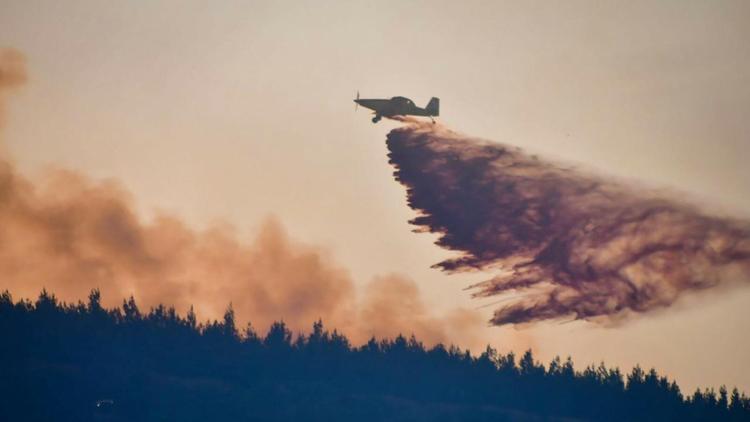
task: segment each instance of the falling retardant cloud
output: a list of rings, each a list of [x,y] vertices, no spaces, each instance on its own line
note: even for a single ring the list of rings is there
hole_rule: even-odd
[[[407,188],[409,206],[420,214],[411,221],[419,230],[439,234],[438,245],[462,254],[435,265],[448,272],[495,269],[499,275],[473,286],[477,297],[503,296],[491,322],[497,325],[563,318],[612,321],[670,306],[683,294],[729,284],[733,281],[750,282],[750,225],[749,221],[709,216],[693,206],[635,186],[543,160],[514,147],[468,138],[440,126],[404,119],[406,124],[390,132],[387,138],[390,160],[395,169],[395,178]]]
[[[105,305],[116,306],[131,294],[144,310],[162,303],[184,313],[192,304],[199,318],[220,318],[231,302],[240,324],[249,321],[262,333],[273,321],[283,320],[294,331],[308,331],[315,320],[322,319],[328,327],[339,329],[356,343],[366,342],[371,336],[415,335],[428,344],[453,342],[468,347],[481,347],[478,331],[485,324],[475,310],[459,310],[444,315],[435,315],[421,300],[417,284],[405,276],[392,275],[375,278],[359,295],[349,272],[338,264],[321,248],[302,244],[291,239],[278,221],[272,218],[264,222],[255,239],[245,243],[229,225],[219,225],[206,230],[195,230],[174,216],[162,215],[149,222],[143,222],[135,212],[131,195],[116,181],[93,181],[79,172],[62,169],[50,169],[43,178],[32,180],[19,173],[10,158],[0,158],[0,290],[8,290],[16,297],[35,298],[44,287],[64,301],[82,300],[94,287],[101,290]],[[15,50],[0,50],[0,107],[9,92],[23,84],[26,79],[24,56]]]

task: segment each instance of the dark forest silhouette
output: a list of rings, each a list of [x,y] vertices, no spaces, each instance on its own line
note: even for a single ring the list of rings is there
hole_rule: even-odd
[[[375,340],[354,348],[342,334],[325,330],[321,321],[315,322],[309,335],[293,335],[283,322],[274,323],[263,338],[249,325],[240,331],[230,304],[222,321],[199,323],[191,310],[184,318],[163,305],[142,313],[131,296],[120,308],[103,309],[99,291],[93,290],[87,303],[65,304],[44,290],[36,301],[14,300],[7,291],[0,295],[0,331],[2,335],[0,385],[0,419],[10,421],[47,420],[445,420],[750,420],[750,400],[735,389],[730,393],[722,387],[717,394],[712,388],[684,397],[676,383],[652,371],[635,368],[626,375],[603,364],[576,371],[571,360],[555,359],[546,366],[535,360],[530,350],[518,359],[513,353],[500,354],[489,346],[479,357],[453,346],[439,345],[427,350],[415,337]]]

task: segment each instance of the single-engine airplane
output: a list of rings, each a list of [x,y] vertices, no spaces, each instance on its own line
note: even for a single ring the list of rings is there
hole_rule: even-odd
[[[353,101],[356,103],[355,110],[360,105],[366,108],[373,110],[375,115],[372,119],[372,123],[377,123],[383,117],[391,117],[399,115],[404,116],[410,115],[417,116],[427,116],[434,122],[433,116],[439,116],[439,98],[433,96],[424,109],[416,106],[413,101],[405,97],[398,96],[387,99],[360,99],[357,91],[357,98]]]

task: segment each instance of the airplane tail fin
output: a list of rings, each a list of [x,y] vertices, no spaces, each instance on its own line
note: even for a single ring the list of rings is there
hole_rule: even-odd
[[[435,97],[432,97],[430,101],[428,103],[425,109],[430,116],[439,116],[439,98]]]

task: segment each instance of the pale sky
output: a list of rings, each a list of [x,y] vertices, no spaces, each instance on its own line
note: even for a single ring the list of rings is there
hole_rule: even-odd
[[[383,141],[395,122],[372,124],[365,110],[354,111],[353,99],[358,89],[364,97],[408,96],[421,106],[433,95],[441,98],[441,120],[455,131],[504,143],[656,187],[680,192],[715,213],[750,218],[750,3],[745,1],[581,2],[406,2],[402,1],[218,2],[188,1],[132,2],[3,0],[0,4],[0,45],[18,49],[26,55],[31,80],[11,101],[3,142],[25,174],[39,174],[48,164],[76,169],[97,178],[117,178],[131,193],[144,218],[165,210],[199,227],[226,220],[250,238],[266,216],[277,215],[294,238],[323,247],[362,284],[381,273],[399,272],[417,280],[426,301],[438,309],[480,306],[462,288],[489,275],[445,275],[429,267],[450,254],[433,245],[433,235],[411,233],[404,189],[394,181]],[[522,337],[545,362],[556,354],[572,356],[579,367],[601,360],[627,368],[638,362],[677,379],[682,387],[736,385],[750,393],[750,289],[742,288],[684,299],[677,307],[612,328],[586,323],[539,323],[519,333],[510,328],[486,328],[488,341],[501,347],[505,339]]]

